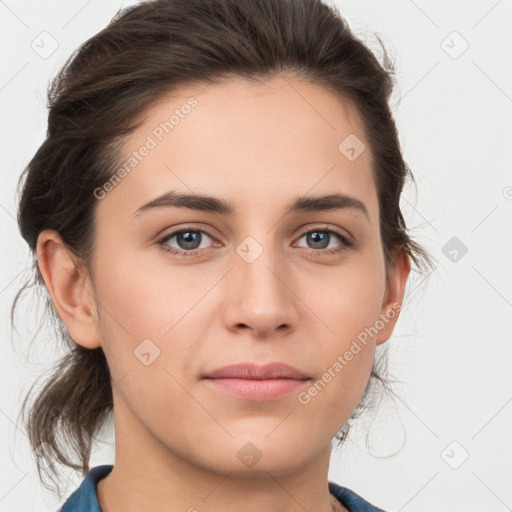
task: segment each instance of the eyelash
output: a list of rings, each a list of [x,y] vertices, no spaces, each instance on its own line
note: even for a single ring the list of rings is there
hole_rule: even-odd
[[[313,228],[301,234],[298,238],[299,239],[312,232],[324,232],[333,235],[342,243],[341,247],[333,249],[308,249],[312,253],[318,253],[330,255],[340,254],[353,246],[353,243],[348,240],[342,233],[334,229],[323,226]],[[188,257],[197,255],[205,249],[201,249],[192,251],[186,251],[173,249],[169,249],[169,245],[164,243],[178,234],[191,231],[192,232],[200,232],[205,234],[214,239],[208,232],[196,226],[189,226],[179,230],[171,232],[158,240],[157,243],[160,249],[167,253],[175,255]]]

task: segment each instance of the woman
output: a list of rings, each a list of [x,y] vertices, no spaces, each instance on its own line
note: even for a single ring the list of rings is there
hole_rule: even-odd
[[[56,461],[82,472],[83,482],[64,503],[61,511],[111,512],[200,510],[217,511],[381,511],[353,490],[327,480],[332,440],[345,440],[351,421],[371,405],[375,383],[387,384],[374,353],[390,338],[398,318],[412,261],[420,271],[431,263],[427,252],[409,237],[398,203],[409,169],[404,162],[388,101],[392,91],[392,75],[352,33],[337,11],[317,0],[153,0],[120,11],[111,24],[76,51],[52,84],[47,137],[27,167],[19,209],[19,230],[35,255],[36,281],[48,291],[48,308],[57,315],[69,351],[30,409],[26,423],[31,443],[46,463]],[[115,430],[115,463],[88,468],[93,438],[111,413]],[[79,461],[68,458],[70,444]]]

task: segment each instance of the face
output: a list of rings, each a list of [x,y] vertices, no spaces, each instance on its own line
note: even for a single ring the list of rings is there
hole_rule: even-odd
[[[386,285],[377,193],[370,165],[370,150],[356,111],[323,88],[297,79],[276,78],[262,85],[240,81],[182,89],[150,110],[143,124],[126,140],[121,158],[122,163],[137,154],[120,181],[98,201],[93,290],[99,315],[97,343],[105,352],[113,380],[115,420],[124,439],[139,439],[139,445],[158,447],[165,456],[178,456],[202,467],[218,471],[255,472],[269,470],[276,474],[298,467],[323,452],[357,406],[368,382],[377,344],[387,341],[396,319],[407,272],[402,270],[391,291]],[[290,381],[281,394],[241,394],[203,376],[226,365],[249,362],[259,365],[280,361],[298,369],[308,380]],[[178,194],[210,196],[218,201],[175,201]],[[253,466],[241,463],[244,454],[262,458]],[[150,206],[143,207],[165,193],[175,195]],[[318,203],[296,202],[299,197],[318,198]],[[349,136],[357,158],[342,142]],[[172,128],[165,124],[174,113]],[[342,201],[336,195],[354,199]]]

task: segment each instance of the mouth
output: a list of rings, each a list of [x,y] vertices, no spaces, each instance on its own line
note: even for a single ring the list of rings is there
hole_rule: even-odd
[[[251,362],[246,362],[225,366],[206,373],[203,377],[210,378],[230,378],[253,379],[276,379],[283,378],[300,380],[311,377],[304,372],[288,364],[280,362],[269,363],[262,366]]]
[[[286,378],[264,379],[249,379],[224,377],[222,378],[208,378],[204,379],[205,383],[212,389],[218,392],[242,398],[247,400],[262,401],[276,400],[298,390],[311,380],[310,378],[296,379]]]
[[[263,401],[275,400],[301,388],[312,379],[306,373],[290,365],[280,362],[271,363],[261,366],[251,362],[247,362],[222,367],[203,375],[204,382],[215,391],[249,400]]]

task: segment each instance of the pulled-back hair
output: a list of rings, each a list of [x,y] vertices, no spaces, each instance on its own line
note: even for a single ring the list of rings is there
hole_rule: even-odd
[[[186,85],[213,84],[236,77],[262,82],[285,73],[323,87],[355,106],[360,116],[371,155],[372,170],[378,194],[382,245],[386,266],[386,279],[398,252],[406,250],[420,274],[433,264],[426,250],[410,238],[398,203],[407,178],[414,178],[402,155],[396,127],[389,103],[394,84],[394,67],[383,47],[383,63],[356,37],[335,7],[313,0],[151,0],[120,10],[107,27],[88,40],[71,55],[48,89],[49,112],[46,138],[22,173],[18,186],[23,185],[19,203],[18,222],[21,234],[29,246],[33,258],[31,279],[17,292],[11,311],[12,322],[18,300],[24,291],[34,287],[45,300],[45,319],[50,319],[66,351],[28,408],[28,401],[34,385],[26,395],[21,410],[31,445],[47,462],[54,460],[85,475],[89,470],[89,461],[95,436],[113,409],[110,372],[102,348],[87,349],[75,343],[56,312],[39,270],[35,252],[39,234],[46,229],[56,230],[69,249],[88,270],[94,250],[95,232],[94,214],[98,201],[93,191],[109,180],[119,166],[120,148],[124,138],[139,126],[148,110],[169,94]],[[336,435],[341,444],[346,437],[351,420],[373,404],[377,381],[387,390],[390,382],[384,375],[388,359],[383,357],[375,361],[364,395],[352,416]],[[56,466],[37,463],[39,476],[44,483],[44,475],[58,476]]]

